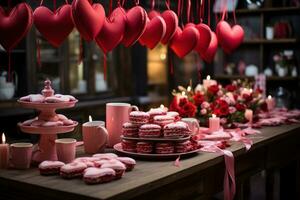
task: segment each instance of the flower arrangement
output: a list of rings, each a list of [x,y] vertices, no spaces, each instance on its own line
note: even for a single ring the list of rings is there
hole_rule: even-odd
[[[181,117],[195,117],[199,119],[201,125],[207,125],[209,117],[213,114],[221,118],[222,125],[228,127],[233,127],[235,122],[242,123],[246,123],[245,111],[250,108],[255,115],[261,111],[267,111],[267,105],[262,96],[262,92],[259,88],[255,90],[253,88],[253,83],[246,81],[237,80],[224,87],[214,80],[204,80],[203,85],[199,84],[193,90],[190,84],[187,88],[180,86],[179,85],[178,90],[174,90],[172,93],[174,97],[170,105],[170,111],[177,111]]]

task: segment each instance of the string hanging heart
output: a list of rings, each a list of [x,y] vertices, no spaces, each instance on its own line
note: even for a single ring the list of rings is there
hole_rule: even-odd
[[[56,8],[55,7],[53,12],[49,9],[47,7],[43,6],[42,5],[35,9],[34,13],[33,14],[33,18],[35,26],[37,29],[48,42],[55,47],[59,47],[72,31],[74,27],[74,25],[71,14],[72,14],[72,9],[71,4],[70,6],[66,0],[66,4],[60,7],[56,10]],[[44,1],[41,1],[41,5],[42,3]]]
[[[89,0],[74,0],[72,4],[72,14],[75,26],[81,35],[83,39],[88,40],[86,41],[91,41],[96,38],[96,37],[100,31],[104,23],[105,19],[105,11],[103,7],[100,3],[96,3],[92,4]]]

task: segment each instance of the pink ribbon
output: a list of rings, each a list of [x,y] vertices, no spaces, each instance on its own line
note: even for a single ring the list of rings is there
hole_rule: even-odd
[[[211,145],[209,146],[205,146],[202,148],[200,149],[203,151],[217,153],[221,153],[219,154],[224,155],[225,165],[226,168],[224,178],[224,200],[232,200],[234,197],[236,190],[235,176],[234,165],[234,157],[231,151],[223,149],[221,149],[215,145]]]

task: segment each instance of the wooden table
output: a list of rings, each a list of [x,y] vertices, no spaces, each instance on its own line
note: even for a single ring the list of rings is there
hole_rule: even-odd
[[[131,172],[126,173],[121,180],[99,185],[86,185],[81,179],[69,180],[62,179],[58,176],[40,176],[37,169],[31,169],[23,171],[15,170],[0,170],[0,178],[1,198],[8,199],[50,199],[77,200],[82,199],[86,200],[107,199],[115,200],[136,199],[196,199],[209,199],[215,192],[222,191],[223,187],[224,167],[224,160],[222,156],[212,153],[200,153],[192,158],[181,159],[181,167],[175,167],[172,161],[138,161],[136,168]],[[241,184],[250,176],[262,170],[271,170],[295,161],[299,163],[300,153],[300,125],[293,124],[276,127],[270,127],[261,129],[263,133],[259,135],[252,136],[254,143],[249,152],[245,152],[244,146],[239,143],[234,143],[229,149],[235,154],[235,168],[238,186],[237,199],[241,198],[242,189]],[[299,167],[298,171],[293,174],[293,178],[297,177],[299,182]]]

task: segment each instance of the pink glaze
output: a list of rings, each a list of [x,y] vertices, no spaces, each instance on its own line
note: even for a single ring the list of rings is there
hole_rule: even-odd
[[[140,111],[134,111],[130,113],[129,118],[130,122],[137,124],[144,124],[149,122],[150,115],[148,113]]]
[[[108,161],[102,164],[101,167],[102,168],[110,168],[116,170],[126,170],[126,166],[121,162],[117,160],[111,160],[109,161]]]
[[[151,119],[155,118],[154,117],[154,116],[161,115],[166,115],[167,114],[166,110],[165,110],[161,108],[153,108],[155,109],[150,109],[147,113],[149,114]]]
[[[142,137],[160,137],[161,135],[161,126],[160,126],[156,124],[145,124],[141,126],[139,130],[139,136]]]
[[[68,164],[67,164],[61,167],[60,171],[66,173],[70,173],[79,171],[83,170],[87,168],[87,165],[81,162],[73,162]]]
[[[167,115],[161,115],[159,116],[155,116],[153,120],[153,122],[159,125],[164,126],[173,122],[174,122],[175,119],[173,119],[175,118]]]
[[[129,157],[120,157],[116,158],[117,160],[125,164],[129,164],[134,165],[136,164],[136,161],[133,159]]]
[[[101,168],[89,167],[91,168],[87,168],[84,172],[84,178],[96,178],[109,175],[114,176],[116,175],[115,171],[113,169],[109,168]]]
[[[116,154],[112,153],[100,153],[98,154],[94,154],[93,157],[95,157],[99,159],[113,159],[118,157]]]
[[[44,161],[40,163],[38,167],[40,168],[38,169],[47,169],[56,168],[60,168],[65,165],[63,162],[59,161]]]
[[[45,97],[43,95],[39,94],[30,94],[32,95],[25,96],[20,98],[21,101],[25,101],[39,103],[44,102]]]

